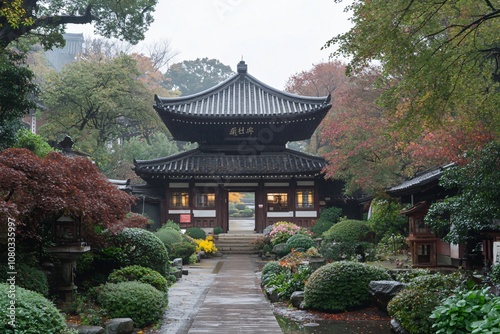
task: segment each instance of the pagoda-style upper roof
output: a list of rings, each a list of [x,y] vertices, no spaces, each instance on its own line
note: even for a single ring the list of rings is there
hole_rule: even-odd
[[[225,81],[205,91],[192,95],[174,98],[163,98],[155,96],[155,109],[176,140],[197,142],[201,145],[238,145],[242,142],[262,143],[268,145],[283,145],[290,141],[309,139],[330,108],[330,96],[318,97],[308,97],[291,94],[273,88],[263,83],[247,73],[247,65],[242,61],[237,65],[238,73]]]
[[[215,153],[205,152],[199,149],[195,149],[190,151],[163,158],[151,160],[134,161],[136,174],[145,180],[152,179],[177,178],[188,178],[192,177],[203,178],[211,178],[215,176],[235,178],[276,177],[286,176],[309,177],[318,175],[326,164],[325,159],[287,149],[277,152],[263,152],[257,155],[246,155],[226,153]]]

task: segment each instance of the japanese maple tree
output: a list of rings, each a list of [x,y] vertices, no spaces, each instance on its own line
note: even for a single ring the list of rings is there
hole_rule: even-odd
[[[2,222],[7,222],[9,218],[16,221],[18,237],[22,239],[40,239],[42,227],[65,215],[82,222],[82,232],[85,236],[86,241],[92,241],[97,227],[112,233],[117,232],[128,225],[123,221],[135,200],[134,197],[118,189],[104,177],[97,168],[90,160],[80,157],[73,158],[65,157],[58,153],[52,152],[42,159],[26,149],[8,149],[0,152],[0,218]],[[148,222],[147,218],[141,219],[128,219],[129,225],[144,227]]]

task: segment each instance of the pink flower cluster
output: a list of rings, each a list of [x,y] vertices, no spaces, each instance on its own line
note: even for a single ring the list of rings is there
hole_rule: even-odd
[[[273,224],[272,229],[269,233],[270,238],[273,245],[280,243],[286,242],[286,240],[295,234],[301,233],[305,233],[302,228],[295,224],[289,222],[281,221]]]

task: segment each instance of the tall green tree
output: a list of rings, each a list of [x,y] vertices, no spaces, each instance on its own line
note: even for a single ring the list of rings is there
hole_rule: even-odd
[[[116,147],[111,154],[108,154],[109,162],[106,166],[102,166],[101,169],[106,176],[113,179],[126,179],[139,180],[139,179],[132,170],[134,160],[145,160],[166,157],[179,152],[179,148],[176,141],[171,140],[165,133],[159,132],[152,135],[148,142],[145,138],[139,136],[133,137],[127,140],[121,145]]]
[[[151,106],[152,96],[145,86],[138,78],[140,74],[137,69],[135,60],[128,56],[124,55],[98,64],[94,61],[80,61],[66,66],[61,73],[54,73],[47,81],[42,97],[47,109],[44,113],[44,117],[48,122],[41,130],[48,139],[56,140],[66,135],[70,135],[79,148],[83,149],[92,154],[96,149],[103,148],[105,143],[119,138],[124,139],[139,135],[147,137],[158,130],[164,130],[161,122]]]
[[[464,243],[475,239],[480,231],[490,229],[497,229],[500,221],[500,142],[493,142],[481,149],[469,152],[465,158],[466,164],[455,166],[444,171],[438,183],[446,189],[458,189],[457,195],[432,204],[424,221],[435,230],[446,232],[445,240],[451,243]]]
[[[44,113],[44,118],[49,122],[42,128],[48,139],[57,139],[64,135],[69,135],[78,143],[85,139],[95,146],[102,147],[106,142],[121,138],[129,138],[136,135],[142,135],[147,136],[156,129],[159,120],[151,106],[151,95],[142,82],[137,80],[140,74],[137,69],[135,60],[128,56],[124,55],[105,62],[97,63],[93,61],[80,61],[66,66],[61,73],[54,73],[47,81],[42,97],[47,109]]]
[[[82,24],[93,23],[96,34],[109,38],[113,37],[131,42],[135,44],[144,38],[144,33],[153,21],[152,15],[158,0],[130,0],[122,1],[104,0],[100,1],[82,0],[13,0],[11,1],[3,1],[0,5],[0,48],[4,48],[10,43],[17,40],[22,36],[37,36],[45,47],[49,48],[54,45],[64,45],[62,34],[67,24]]]
[[[336,46],[337,50],[332,54],[349,58],[348,73],[360,73],[374,62],[381,65],[383,77],[381,81],[386,89],[379,100],[390,114],[393,122],[395,122],[410,135],[419,135],[423,127],[443,128],[460,119],[462,128],[471,131],[477,127],[497,137],[500,129],[500,114],[497,109],[500,104],[500,47],[498,35],[500,28],[500,2],[488,0],[453,0],[431,1],[396,0],[392,1],[378,0],[355,0],[347,8],[352,14],[353,27],[347,32],[334,37],[326,43],[325,47]]]
[[[222,63],[218,59],[198,58],[195,60],[186,60],[180,63],[172,64],[165,74],[164,86],[169,89],[177,89],[181,91],[182,95],[190,95],[210,88],[230,77],[234,74],[229,66]]]
[[[24,65],[25,60],[24,55],[0,48],[0,150],[10,147],[15,144],[17,131],[22,127],[21,123],[21,119],[24,115],[28,114],[30,110],[35,108],[34,96],[39,92],[34,82],[34,75],[30,68]]]

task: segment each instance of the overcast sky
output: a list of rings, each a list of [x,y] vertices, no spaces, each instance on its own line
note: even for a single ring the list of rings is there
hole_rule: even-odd
[[[216,59],[236,70],[236,65],[242,58],[248,64],[248,73],[272,87],[283,89],[289,77],[294,74],[311,69],[312,65],[328,60],[333,49],[320,50],[325,42],[335,35],[348,30],[350,23],[344,9],[349,1],[338,4],[331,0],[159,0],[155,13],[155,21],[146,34],[145,43],[169,39],[172,49],[179,53],[174,62],[207,57]],[[71,32],[86,32],[77,28],[72,28]]]

